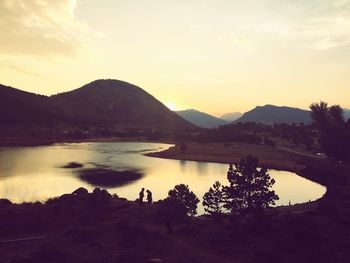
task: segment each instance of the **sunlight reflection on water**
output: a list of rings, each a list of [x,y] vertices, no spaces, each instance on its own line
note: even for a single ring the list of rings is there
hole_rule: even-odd
[[[57,144],[52,146],[30,147],[0,148],[0,198],[5,198],[17,203],[25,201],[43,201],[49,198],[71,192],[80,187],[85,187],[90,191],[95,187],[77,177],[76,170],[60,168],[71,162],[83,163],[85,169],[101,166],[117,170],[123,169],[142,170],[145,175],[140,179],[119,187],[107,188],[109,192],[117,194],[130,200],[135,200],[138,196],[139,191],[143,187],[152,191],[154,200],[158,200],[167,196],[168,191],[177,184],[182,183],[188,184],[190,188],[200,199],[214,182],[218,180],[227,185],[226,173],[229,165],[223,164],[200,162],[170,160],[147,157],[142,154],[147,152],[158,151],[167,148],[171,145],[155,143],[123,142],[110,142],[108,143],[71,143]],[[325,187],[290,172],[270,170],[270,174],[276,181],[273,188],[281,199],[277,201],[277,205],[287,205],[290,200],[292,204],[315,200],[323,196],[326,191]]]

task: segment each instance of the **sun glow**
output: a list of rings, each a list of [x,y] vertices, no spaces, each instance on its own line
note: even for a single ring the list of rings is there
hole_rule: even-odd
[[[176,104],[172,102],[169,102],[165,103],[165,106],[171,110],[171,111],[175,111],[179,109],[178,108]]]

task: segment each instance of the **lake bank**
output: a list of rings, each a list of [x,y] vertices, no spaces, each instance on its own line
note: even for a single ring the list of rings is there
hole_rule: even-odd
[[[206,162],[223,163],[229,164],[236,163],[243,157],[250,155],[258,158],[261,165],[262,166],[269,169],[282,170],[298,173],[306,167],[304,155],[269,146],[243,143],[232,143],[228,144],[218,143],[208,143],[204,144],[196,143],[187,143],[185,152],[178,147],[170,147],[170,148],[160,152],[147,153],[146,156],[161,158],[181,160]]]
[[[95,137],[80,139],[69,139],[65,138],[49,139],[38,139],[28,138],[6,137],[0,137],[0,147],[25,147],[44,146],[53,145],[59,143],[73,143],[96,142],[135,142],[158,143],[163,143],[174,144],[176,140],[166,139],[155,140],[153,139],[148,139],[144,137]]]

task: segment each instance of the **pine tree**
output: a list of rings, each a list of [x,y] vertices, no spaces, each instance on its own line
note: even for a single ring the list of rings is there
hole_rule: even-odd
[[[267,172],[267,169],[258,167],[259,162],[257,158],[248,155],[246,158],[242,158],[239,163],[235,165],[235,169],[231,164],[227,176],[230,185],[224,187],[225,203],[225,208],[231,210],[231,212],[236,211],[250,210],[258,208],[265,208],[276,203],[274,202],[279,199],[273,190],[269,190],[275,182],[275,180],[271,178]]]
[[[199,202],[199,200],[193,192],[189,189],[188,185],[183,184],[179,184],[174,187],[174,189],[170,190],[168,194],[169,198],[177,202],[185,207],[186,211],[189,216],[193,216],[197,214],[197,205]]]
[[[222,186],[219,181],[216,181],[206,194],[204,195],[203,200],[203,204],[205,212],[211,215],[217,216],[222,214],[223,212],[223,208],[224,202],[223,195]]]

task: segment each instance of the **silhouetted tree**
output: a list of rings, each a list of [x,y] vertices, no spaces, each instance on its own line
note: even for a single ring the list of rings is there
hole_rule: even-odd
[[[319,127],[324,127],[322,126],[326,125],[328,117],[328,105],[326,102],[320,101],[320,104],[314,103],[310,105],[311,112],[311,116],[316,123]]]
[[[257,158],[248,155],[246,158],[242,158],[239,163],[235,165],[235,169],[231,164],[227,176],[230,185],[224,187],[225,199],[225,208],[230,209],[232,212],[237,211],[250,210],[260,208],[265,208],[276,203],[274,201],[279,199],[273,190],[269,190],[275,182],[267,173],[267,169],[258,167],[259,162]]]
[[[223,210],[224,200],[224,195],[222,190],[222,186],[219,181],[216,181],[212,187],[210,187],[209,191],[204,195],[203,200],[203,204],[205,212],[211,215],[217,216],[222,214],[223,213],[222,208]]]
[[[189,189],[188,185],[183,184],[179,184],[174,187],[174,189],[170,190],[168,194],[168,196],[170,199],[175,201],[184,206],[186,210],[186,212],[189,216],[193,216],[196,215],[197,211],[197,205],[199,201],[199,200],[193,192]]]
[[[174,223],[180,223],[185,221],[187,217],[187,210],[185,206],[180,202],[179,202],[175,199],[169,197],[165,199],[157,202],[157,216],[160,221],[167,229],[169,234],[173,233],[172,227]]]
[[[309,107],[312,111],[312,117],[319,130],[320,135],[319,140],[320,145],[323,152],[333,159],[344,161],[350,159],[349,146],[350,148],[350,127],[348,123],[344,121],[343,110],[339,105],[334,105],[329,108],[327,103],[321,101],[320,103],[314,103]]]

